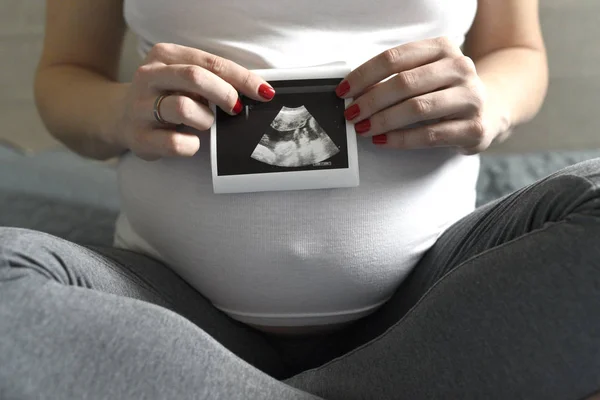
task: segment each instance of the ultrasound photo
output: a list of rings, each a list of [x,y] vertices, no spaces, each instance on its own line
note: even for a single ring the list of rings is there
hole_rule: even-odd
[[[284,167],[297,167],[313,165],[326,160],[338,153],[339,149],[321,126],[305,107],[289,108],[284,106],[272,122],[251,156],[252,158],[267,164]]]
[[[341,79],[305,79],[268,82],[276,89],[276,97],[266,104],[246,97],[240,97],[245,109],[238,115],[232,116],[217,108],[216,134],[217,176],[224,176],[281,172],[343,169],[349,167],[347,129],[343,113],[345,106],[344,100],[335,96],[335,88]]]
[[[211,129],[210,149],[213,191],[217,194],[350,188],[359,186],[358,149],[354,125],[344,119],[344,110],[353,99],[340,99],[335,93],[335,88],[350,71],[349,66],[343,63],[332,65],[299,68],[254,70],[275,88],[276,96],[268,103],[240,96],[244,109],[237,115],[231,116],[211,102],[210,106],[216,117]]]

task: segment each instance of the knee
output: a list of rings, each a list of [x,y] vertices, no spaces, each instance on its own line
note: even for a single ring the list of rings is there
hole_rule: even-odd
[[[22,228],[6,227],[0,227],[0,257],[4,257],[8,254],[18,252],[22,252],[26,253],[31,251],[35,247],[39,245],[42,237],[52,237],[44,233]]]
[[[580,178],[585,179],[586,181],[594,186],[598,186],[600,183],[600,158],[591,159],[568,166],[553,176],[568,176]]]
[[[61,240],[48,234],[20,228],[0,227],[0,280],[13,279],[17,277],[21,277],[29,273],[34,272],[56,280],[60,274],[60,261],[55,256],[52,251],[53,247],[53,242],[57,242]]]
[[[585,161],[570,166],[550,176],[533,187],[533,193],[538,192],[542,201],[539,203],[553,210],[555,215],[561,214],[564,218],[569,215],[580,214],[578,215],[586,214],[590,216],[600,216],[600,158]]]

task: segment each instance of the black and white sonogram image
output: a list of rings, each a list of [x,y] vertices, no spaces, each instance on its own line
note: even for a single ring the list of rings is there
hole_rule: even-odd
[[[236,116],[231,116],[217,108],[217,167],[219,176],[269,173],[274,172],[322,170],[348,168],[349,164],[348,156],[346,124],[343,113],[345,108],[343,99],[338,98],[333,90],[342,79],[312,79],[306,80],[269,81],[276,91],[276,97],[266,104],[242,96],[243,111]]]
[[[298,167],[312,165],[327,160],[340,151],[318,122],[308,111],[305,106],[290,108],[284,106],[272,122],[250,157],[267,164],[285,167]]]

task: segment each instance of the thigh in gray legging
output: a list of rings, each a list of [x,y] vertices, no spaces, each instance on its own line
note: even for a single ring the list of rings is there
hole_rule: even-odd
[[[39,398],[212,398],[235,399],[240,398],[301,399],[314,397],[277,381],[262,371],[274,375],[281,374],[283,366],[277,353],[263,335],[228,318],[165,266],[154,260],[138,254],[116,249],[89,249],[43,233],[13,228],[0,228],[0,399]]]
[[[337,343],[346,354],[320,367],[312,369],[287,380],[290,384],[329,399],[430,399],[439,398],[482,399],[582,399],[600,389],[600,187],[600,160],[591,160],[567,168],[513,194],[480,208],[447,230],[398,290],[395,296],[377,312],[347,330]]]

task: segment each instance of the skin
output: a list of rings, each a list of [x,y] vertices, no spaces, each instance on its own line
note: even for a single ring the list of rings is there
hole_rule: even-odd
[[[203,131],[212,124],[213,118],[205,100],[212,100],[227,112],[233,112],[238,101],[236,90],[256,100],[267,101],[269,96],[259,94],[264,81],[241,66],[200,50],[175,45],[157,44],[137,71],[131,83],[116,83],[118,65],[125,29],[121,0],[47,0],[46,34],[43,53],[36,73],[35,96],[40,114],[50,133],[80,155],[102,160],[117,156],[128,150],[147,160],[168,156],[193,156],[200,146],[198,136],[176,131],[176,125],[182,123]],[[513,127],[530,119],[539,111],[547,88],[547,61],[539,25],[537,0],[479,0],[479,10],[463,51],[446,39],[440,38],[413,43],[388,50],[351,73],[346,80],[350,87],[345,96],[353,96],[361,111],[351,120],[364,128],[367,120],[370,128],[363,133],[380,146],[404,149],[437,146],[455,146],[470,154],[485,150],[493,141],[505,138]],[[176,93],[163,101],[159,110],[168,125],[157,124],[152,117],[152,108],[156,97],[165,91]],[[433,120],[440,121],[418,128],[406,128],[412,123]],[[399,74],[384,84],[378,81]]]

